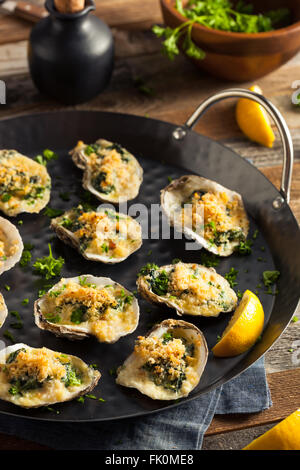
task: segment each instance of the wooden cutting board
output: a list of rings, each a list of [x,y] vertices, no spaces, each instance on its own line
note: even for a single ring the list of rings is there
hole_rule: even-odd
[[[96,10],[95,14],[102,19],[110,26],[125,29],[147,29],[156,23],[162,22],[159,0],[95,0],[96,6]],[[32,27],[32,23],[17,18],[11,15],[4,15],[0,14],[0,44],[3,44],[27,39]],[[40,0],[32,0],[32,3],[44,4],[44,2]]]

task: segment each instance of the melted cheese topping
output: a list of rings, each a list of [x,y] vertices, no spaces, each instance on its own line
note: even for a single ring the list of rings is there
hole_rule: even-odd
[[[75,211],[69,213],[71,220],[76,222],[80,228],[73,232],[79,241],[82,250],[85,254],[104,256],[108,258],[126,258],[141,245],[141,227],[135,220],[128,216],[116,213],[110,210],[104,210],[100,212],[83,212],[77,218]],[[64,215],[60,219],[64,224]],[[72,226],[68,229],[72,230]]]
[[[10,257],[14,255],[18,249],[20,243],[16,240],[11,240],[13,241],[8,240],[4,232],[3,232],[0,227],[0,265],[1,267],[8,257]]]
[[[99,341],[107,342],[111,342],[121,336],[130,332],[135,328],[137,320],[133,305],[133,297],[126,291],[117,285],[108,285],[102,288],[92,285],[85,285],[81,286],[78,282],[62,280],[47,293],[41,305],[41,310],[44,317],[48,322],[60,325],[65,325],[72,326],[75,331],[82,331],[93,334],[97,337]]]
[[[51,181],[46,168],[33,160],[18,153],[12,150],[4,150],[0,152],[0,208],[9,214],[16,212],[21,204],[26,206],[26,211],[31,212],[38,206],[42,205],[42,200],[46,197],[50,189]]]
[[[191,213],[183,207],[182,212],[182,224],[192,226],[193,230],[200,234],[209,242],[214,243],[216,239],[216,234],[231,232],[240,232],[245,233],[248,228],[248,220],[244,209],[239,200],[238,196],[234,196],[231,200],[225,192],[207,192],[201,196],[199,193],[195,192],[191,198],[192,209]],[[227,243],[225,239],[220,241],[220,245],[217,250],[221,253],[224,249],[222,245]]]

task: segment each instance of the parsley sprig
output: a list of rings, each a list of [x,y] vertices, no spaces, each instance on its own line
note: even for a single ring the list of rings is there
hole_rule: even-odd
[[[173,60],[175,56],[179,54],[179,43],[186,54],[186,55],[192,58],[200,60],[205,58],[205,52],[194,43],[192,37],[192,29],[195,24],[199,24],[212,29],[242,33],[257,33],[271,31],[277,26],[288,24],[290,17],[290,11],[285,8],[270,11],[263,14],[253,14],[253,5],[242,0],[238,1],[234,8],[232,2],[228,0],[190,0],[187,5],[187,9],[183,7],[182,0],[176,0],[175,5],[175,9],[183,16],[187,18],[187,21],[179,25],[177,28],[163,27],[155,25],[152,30],[158,38],[164,38],[163,45],[163,51],[169,59]]]
[[[60,275],[62,267],[65,261],[62,257],[56,258],[53,257],[51,246],[52,245],[48,244],[49,251],[49,255],[42,258],[38,258],[33,265],[34,272],[43,276],[47,280],[53,277]]]

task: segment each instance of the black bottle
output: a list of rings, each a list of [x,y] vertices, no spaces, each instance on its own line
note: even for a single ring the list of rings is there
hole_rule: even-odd
[[[75,104],[87,101],[101,92],[109,82],[113,69],[114,46],[111,32],[107,25],[95,16],[89,14],[95,7],[93,0],[86,0],[85,8],[77,13],[69,14],[63,14],[57,11],[52,0],[47,0],[45,5],[50,15],[40,21],[34,26],[30,35],[28,57],[31,76],[34,83],[40,92],[48,95],[65,104]]]

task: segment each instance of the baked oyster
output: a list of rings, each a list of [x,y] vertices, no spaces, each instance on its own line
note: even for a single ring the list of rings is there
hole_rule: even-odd
[[[0,399],[7,401],[19,406],[27,408],[34,408],[71,400],[87,393],[94,389],[98,382],[101,374],[96,370],[90,367],[78,357],[53,351],[44,347],[42,348],[33,348],[25,344],[20,343],[8,347],[0,351]]]
[[[237,297],[227,281],[212,268],[207,268],[198,264],[177,262],[179,263],[159,267],[154,264],[149,264],[142,268],[139,274],[137,281],[138,292],[146,299],[155,303],[162,303],[176,310],[179,315],[186,314],[198,316],[216,317],[222,312],[228,312],[235,309],[237,302]]]
[[[40,164],[33,160],[21,154],[15,150],[0,150],[0,210],[9,216],[15,216],[22,212],[37,213],[41,211],[47,204],[50,198],[51,180],[45,166]]]
[[[84,171],[83,176],[83,187],[89,191],[102,201],[117,203],[121,203],[135,198],[138,194],[143,177],[143,170],[135,157],[119,144],[110,142],[103,139],[99,139],[93,144],[88,145],[81,141],[79,141],[74,149],[70,153],[76,166]]]
[[[142,243],[142,231],[139,223],[129,216],[118,213],[111,209],[103,208],[97,212],[84,210],[82,205],[67,211],[63,215],[52,220],[51,227],[56,233],[61,240],[75,248],[85,258],[89,260],[112,264],[124,261],[129,256],[141,247]]]
[[[195,175],[187,175],[173,181],[161,191],[161,204],[168,218],[170,224],[190,238],[196,241],[207,250],[219,256],[227,256],[231,255],[241,242],[245,241],[247,237],[249,228],[249,223],[241,195],[222,186],[214,181]]]
[[[134,295],[119,284],[106,277],[97,277],[90,275],[65,279],[63,278],[44,295],[35,302],[34,309],[35,322],[38,327],[51,332],[58,336],[63,336],[73,340],[94,336],[101,342],[114,343],[121,337],[131,333],[136,329],[139,319],[139,308],[138,303]]]
[[[185,397],[197,386],[206,365],[208,354],[208,350],[205,338],[201,331],[194,325],[181,320],[168,319],[155,326],[145,337],[141,336],[137,339],[133,353],[127,358],[122,366],[118,369],[116,382],[121,385],[138,389],[142,393],[155,400],[174,400]]]
[[[20,259],[22,254],[23,248],[23,243],[19,232],[15,226],[5,218],[0,217],[0,274],[12,268]]]
[[[0,329],[4,323],[8,313],[7,306],[6,306],[4,298],[0,292]]]

